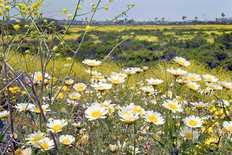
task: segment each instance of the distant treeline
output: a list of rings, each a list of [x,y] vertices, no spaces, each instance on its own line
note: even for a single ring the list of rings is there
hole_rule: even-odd
[[[217,18],[214,20],[196,20],[198,19],[191,20],[173,21],[168,21],[164,19],[160,20],[148,21],[138,21],[131,19],[126,19],[111,21],[113,20],[100,21],[96,21],[94,20],[90,23],[93,25],[182,25],[201,24],[232,24],[232,18]],[[56,24],[57,25],[64,25],[68,24],[75,25],[86,25],[87,23],[86,21],[82,21],[74,20],[75,21],[67,20],[60,20],[49,18],[45,18],[42,20],[45,20],[47,22],[52,22]],[[28,22],[29,21],[21,20],[19,19],[21,24],[24,24]],[[16,21],[14,20],[12,20],[7,23],[12,24],[16,23]],[[39,19],[38,23],[42,24],[42,21],[40,20]],[[2,27],[2,22],[0,19],[0,24]]]

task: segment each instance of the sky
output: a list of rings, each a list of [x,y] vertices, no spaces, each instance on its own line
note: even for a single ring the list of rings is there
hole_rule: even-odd
[[[113,0],[113,3],[109,6],[109,11],[99,10],[93,19],[98,20],[109,20],[116,16],[127,8],[127,4],[131,3],[136,4],[134,8],[128,12],[128,19],[134,19],[139,21],[148,20],[154,20],[155,17],[164,18],[170,21],[181,20],[182,16],[186,16],[188,20],[189,19],[193,19],[196,15],[200,20],[211,20],[221,16],[221,13],[224,12],[227,17],[232,17],[232,0]],[[45,16],[54,18],[59,19],[65,19],[64,15],[61,11],[65,8],[68,9],[70,13],[73,13],[75,7],[78,0],[45,0],[42,12],[43,12]],[[91,3],[97,0],[82,0],[82,12],[88,12]],[[103,4],[107,2],[109,0],[102,0]]]

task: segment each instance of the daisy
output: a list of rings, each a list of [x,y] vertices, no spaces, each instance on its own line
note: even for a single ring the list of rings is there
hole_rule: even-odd
[[[175,60],[173,61],[180,65],[186,67],[188,67],[190,64],[191,63],[184,58],[180,57],[176,57],[172,60]]]
[[[223,124],[223,128],[227,131],[231,133],[232,133],[232,121],[224,121]]]
[[[121,121],[122,121],[129,124],[132,123],[138,119],[139,119],[139,114],[131,111],[130,107],[121,107],[120,111],[118,113],[119,116]]]
[[[124,77],[117,74],[112,74],[114,75],[111,75],[108,79],[111,83],[116,85],[121,84],[125,82],[125,78]]]
[[[0,119],[3,118],[4,118],[8,117],[10,113],[8,112],[10,111],[3,110],[5,111],[1,111],[0,114]]]
[[[180,131],[180,134],[184,139],[189,140],[197,140],[199,136],[199,135],[198,131],[196,131],[190,128],[186,127],[184,128]]]
[[[197,116],[192,116],[194,115],[190,116],[187,117],[183,120],[185,124],[186,125],[191,128],[197,128],[202,126],[203,122],[201,118]]]
[[[32,150],[29,146],[28,148],[22,148],[24,149],[18,148],[15,152],[15,154],[18,155],[32,155]]]
[[[57,119],[50,119],[47,124],[47,126],[49,129],[48,130],[53,132],[54,133],[58,133],[62,131],[65,126],[67,126],[68,122],[66,120],[62,119],[63,120]]]
[[[108,112],[109,115],[113,115],[111,114],[115,111],[115,107],[116,105],[115,104],[111,104],[111,100],[105,100],[102,104],[102,106],[106,108]]]
[[[100,65],[101,65],[102,62],[94,59],[86,59],[82,61],[82,63],[90,67],[96,67]]]
[[[67,79],[63,82],[67,85],[72,85],[74,82],[74,80],[72,79]]]
[[[209,74],[206,74],[202,75],[203,80],[206,82],[216,82],[219,80],[214,76]]]
[[[54,141],[51,139],[47,137],[46,137],[42,139],[38,142],[38,147],[43,151],[47,151],[53,149],[54,147]]]
[[[105,107],[98,103],[93,103],[92,105],[85,110],[85,116],[88,120],[92,121],[93,120],[102,119],[106,118],[106,114],[108,113],[107,109]]]
[[[81,96],[78,92],[74,92],[68,95],[69,99],[74,100],[78,100],[82,97]]]
[[[70,145],[75,141],[75,137],[71,135],[61,135],[59,138],[59,142],[65,145]]]
[[[154,86],[159,85],[163,83],[163,80],[159,79],[155,79],[151,78],[146,80],[148,84],[149,85],[150,85]]]
[[[223,81],[219,83],[222,85],[225,89],[227,89],[232,90],[232,82]]]
[[[39,84],[44,80],[45,85],[47,82],[48,84],[48,82],[51,78],[49,74],[48,73],[44,73],[44,77],[43,78],[43,73],[41,72],[36,72],[32,75],[33,83],[38,84]]]
[[[206,83],[206,86],[214,90],[222,90],[224,88],[220,85],[215,83]]]
[[[73,85],[73,89],[77,90],[75,91],[81,92],[85,91],[87,87],[86,84],[82,83],[78,83]]]
[[[34,105],[30,103],[19,103],[16,105],[16,109],[20,112],[25,112],[30,110]]]
[[[194,82],[187,82],[186,85],[189,89],[196,91],[200,88],[200,85],[198,83]]]
[[[29,108],[30,111],[38,114],[42,112],[41,111],[39,107],[40,106],[36,106],[32,104],[31,104]],[[41,105],[42,110],[45,115],[47,111],[48,113],[50,111],[49,106],[48,104],[43,104],[45,105]]]
[[[175,69],[174,68],[170,68],[166,70],[168,71],[166,72],[168,72],[173,75],[176,76],[182,76],[188,73],[186,71],[179,68]]]
[[[39,131],[35,132],[31,134],[28,135],[26,139],[27,143],[28,143],[34,146],[38,145],[38,142],[45,137],[45,133],[41,132],[42,131]]]
[[[169,110],[170,110],[175,113],[178,112],[182,112],[183,111],[182,107],[178,102],[177,100],[171,100],[167,99],[162,105],[163,107]]]
[[[140,106],[138,105],[133,104],[135,103],[130,103],[130,105],[125,108],[129,110],[127,111],[130,111],[141,116],[145,114],[145,110]]]
[[[165,121],[161,114],[157,112],[150,111],[146,111],[145,115],[144,116],[146,122],[151,123],[157,125],[161,125],[165,123]]]
[[[95,83],[91,85],[91,86],[95,88],[95,90],[99,91],[103,91],[108,90],[112,88],[112,84],[101,82],[97,82],[99,83]]]
[[[153,87],[151,86],[144,86],[140,88],[144,93],[149,94],[154,94],[155,91]]]
[[[129,75],[132,75],[138,73],[142,71],[142,69],[138,67],[129,67],[125,69],[123,69],[123,72]]]
[[[187,83],[187,81],[190,82],[197,82],[201,81],[201,76],[198,74],[192,73],[188,73],[182,77],[182,80],[186,81]]]

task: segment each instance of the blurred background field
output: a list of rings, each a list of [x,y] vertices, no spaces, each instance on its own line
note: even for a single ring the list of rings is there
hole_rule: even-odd
[[[169,60],[177,55],[182,56],[188,59],[195,60],[207,65],[210,68],[221,67],[227,70],[232,70],[232,25],[208,24],[203,25],[130,25],[116,25],[94,26],[88,27],[87,33],[79,51],[76,56],[80,60],[87,58],[92,58],[103,59],[113,49],[110,55],[110,60],[128,65],[149,64],[154,63],[160,60]],[[52,27],[56,29],[57,33],[53,33],[45,38],[47,42],[53,45],[57,45],[55,51],[57,55],[68,57],[73,56],[73,51],[78,48],[80,42],[86,28],[83,26],[72,26],[65,35],[58,34],[60,31],[62,34],[66,27],[58,25],[54,22]],[[32,35],[28,35],[25,33],[22,24],[21,29],[18,33],[13,28],[11,33],[8,37],[14,41],[16,48],[19,41],[23,44],[16,49],[22,54],[29,53],[36,56],[36,46],[31,46],[37,44]],[[47,21],[40,25],[43,28],[49,30]],[[22,42],[22,37],[24,38]]]

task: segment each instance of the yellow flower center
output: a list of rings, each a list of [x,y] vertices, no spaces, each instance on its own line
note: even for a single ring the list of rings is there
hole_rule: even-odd
[[[63,140],[63,144],[68,145],[71,143],[69,139],[68,138],[64,138]]]
[[[155,123],[159,120],[158,119],[156,115],[150,115],[149,117],[148,115],[148,120],[153,123]]]
[[[186,131],[185,136],[187,139],[192,139],[193,137],[193,136],[192,132],[187,132]]]
[[[56,124],[52,126],[52,130],[56,133],[62,130],[62,125],[58,124]]]
[[[100,118],[102,114],[99,110],[95,110],[97,111],[94,111],[91,113],[92,117],[96,118]]]
[[[43,76],[41,75],[37,75],[36,80],[38,81],[42,81],[43,80]]]
[[[137,106],[133,108],[133,112],[137,113],[141,113],[142,111],[141,107]]]
[[[177,105],[175,104],[170,103],[169,102],[168,107],[173,110],[177,110]]]
[[[190,120],[188,123],[189,125],[193,127],[197,125],[197,121],[195,120]]]
[[[44,137],[41,135],[37,135],[35,136],[31,139],[31,143],[34,144],[36,143]]]
[[[49,147],[48,143],[44,143],[40,144],[40,145],[43,150],[48,150],[49,148]]]

